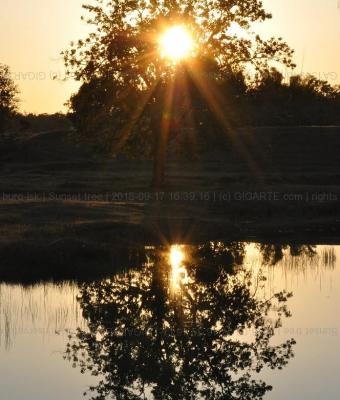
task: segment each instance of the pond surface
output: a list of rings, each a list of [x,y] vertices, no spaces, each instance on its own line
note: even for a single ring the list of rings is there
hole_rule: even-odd
[[[140,265],[102,280],[80,284],[65,282],[60,284],[42,283],[31,286],[0,284],[0,398],[6,400],[80,400],[87,391],[87,398],[154,399],[252,399],[284,400],[288,399],[338,400],[340,368],[340,246],[282,245],[210,242],[198,246],[176,245],[158,247],[146,246],[139,254]]]

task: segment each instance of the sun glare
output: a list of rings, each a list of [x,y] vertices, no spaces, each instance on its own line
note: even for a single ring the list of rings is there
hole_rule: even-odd
[[[164,32],[160,39],[160,44],[161,52],[162,56],[168,58],[173,61],[177,62],[186,58],[190,56],[193,50],[194,46],[193,38],[188,30],[184,26],[178,25],[170,28]]]

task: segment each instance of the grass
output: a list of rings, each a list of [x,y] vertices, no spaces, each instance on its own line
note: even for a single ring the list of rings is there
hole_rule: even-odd
[[[340,127],[297,127],[281,128],[244,128],[236,133],[240,146],[236,149],[228,138],[223,148],[211,150],[192,162],[170,156],[167,166],[167,181],[159,198],[150,190],[152,161],[97,158],[84,146],[75,146],[67,132],[53,132],[23,136],[1,145],[0,162],[0,274],[4,278],[9,266],[17,268],[24,263],[34,272],[35,265],[37,277],[45,269],[51,271],[63,271],[62,276],[78,275],[82,267],[85,277],[91,268],[83,256],[88,248],[96,264],[101,258],[104,272],[114,256],[110,247],[161,241],[196,241],[218,239],[233,239],[241,240],[280,237],[305,241],[337,241],[340,236]],[[279,192],[279,200],[267,198],[260,200],[239,199],[240,193]],[[65,239],[62,249],[51,251],[51,244]],[[133,198],[115,198],[113,194],[131,193]],[[59,256],[66,248],[69,256],[64,259]],[[35,274],[27,271],[25,279]],[[77,267],[72,261],[76,259],[80,260]],[[218,198],[225,195],[231,197],[224,200]],[[331,193],[337,200],[327,197]]]

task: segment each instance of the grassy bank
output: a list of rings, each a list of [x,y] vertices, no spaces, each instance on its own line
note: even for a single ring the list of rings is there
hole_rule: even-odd
[[[131,161],[121,158],[114,160],[93,155],[88,148],[74,144],[68,131],[25,135],[5,143],[0,154],[0,243],[32,242],[39,246],[45,246],[62,238],[109,245],[122,240],[151,240],[165,237],[171,240],[183,240],[187,238],[207,239],[215,237],[299,237],[330,238],[340,236],[340,127],[296,127],[282,128],[243,128],[230,136],[219,150],[208,151],[191,161],[170,157],[167,166],[167,179],[161,194],[150,191],[152,161]]]

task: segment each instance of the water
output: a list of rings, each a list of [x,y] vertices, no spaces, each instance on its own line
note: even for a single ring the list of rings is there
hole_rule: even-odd
[[[243,243],[208,243],[200,246],[145,247],[142,265],[104,280],[80,285],[68,282],[62,284],[42,283],[30,286],[0,284],[0,398],[6,400],[39,399],[64,400],[80,400],[91,385],[95,390],[88,395],[94,398],[97,392],[109,399],[119,392],[150,399],[156,398],[220,398],[229,391],[229,398],[281,400],[289,398],[316,400],[323,398],[330,400],[338,399],[340,360],[338,356],[340,341],[340,319],[338,310],[340,297],[340,246],[278,246]]]

